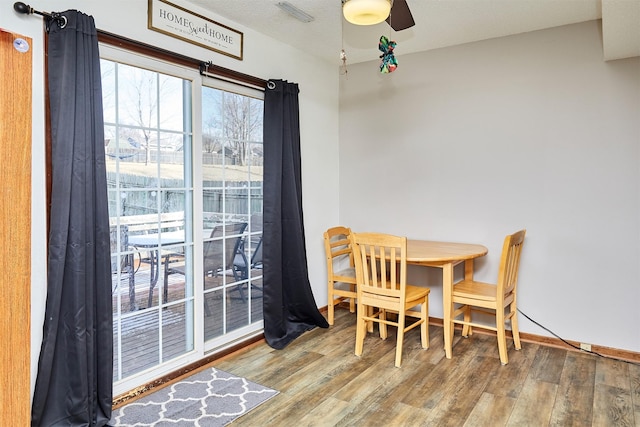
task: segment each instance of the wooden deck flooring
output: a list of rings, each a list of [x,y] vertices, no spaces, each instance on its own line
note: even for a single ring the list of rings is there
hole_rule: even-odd
[[[142,267],[136,273],[136,305],[139,309],[130,311],[128,280],[123,280],[118,300],[117,290],[113,295],[114,318],[114,382],[179,356],[193,350],[193,338],[188,337],[187,306],[184,302],[179,302],[185,295],[184,275],[169,275],[168,303],[160,310],[158,306],[158,296],[161,292],[162,286],[155,286],[151,308],[148,308],[149,282],[149,269]],[[256,289],[252,289],[251,300],[247,299],[246,282],[243,286],[244,294],[240,293],[237,288],[231,288],[224,297],[221,289],[207,294],[206,299],[207,312],[204,318],[205,341],[219,336],[262,319],[262,294],[260,290],[260,281],[255,281]],[[220,285],[221,277],[212,281],[208,279],[204,288],[208,289]],[[115,321],[119,303],[122,317],[120,324]]]

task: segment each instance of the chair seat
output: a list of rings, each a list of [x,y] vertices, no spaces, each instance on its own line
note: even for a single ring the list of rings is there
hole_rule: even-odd
[[[334,272],[334,280],[341,282],[348,283],[355,283],[356,279],[356,272],[354,267],[349,267],[351,268],[346,268],[336,272]]]
[[[247,267],[246,259],[242,254],[236,253],[235,255],[234,262],[234,266],[240,269],[246,269]]]
[[[406,285],[406,298],[407,302],[413,301],[415,300],[422,299],[430,293],[430,288],[421,287],[412,285]]]
[[[428,288],[411,285],[406,285],[406,293],[405,306],[408,308],[415,306],[420,303],[415,302],[423,299],[430,294],[430,289]],[[363,301],[366,303],[378,303],[382,308],[390,309],[391,306],[385,303],[393,305],[397,305],[398,298],[394,297],[382,295],[375,293],[370,293],[363,289]]]
[[[486,301],[496,301],[497,296],[496,289],[496,285],[475,281],[466,281],[466,280],[455,284],[453,288],[453,296],[476,299]]]

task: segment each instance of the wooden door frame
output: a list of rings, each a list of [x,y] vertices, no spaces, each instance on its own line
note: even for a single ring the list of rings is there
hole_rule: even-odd
[[[0,185],[2,197],[0,204],[3,225],[0,232],[3,244],[0,260],[5,275],[2,284],[2,297],[0,301],[0,361],[0,420],[9,420],[16,425],[30,425],[31,389],[31,205],[32,119],[32,58],[33,44],[31,38],[0,29],[0,110],[2,122],[0,129],[0,157],[3,163],[0,173]],[[25,78],[15,78],[21,75]]]

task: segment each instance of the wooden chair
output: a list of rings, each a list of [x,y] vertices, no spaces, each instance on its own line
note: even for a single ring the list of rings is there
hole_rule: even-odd
[[[524,241],[526,230],[521,230],[513,234],[506,236],[503,246],[498,276],[497,285],[470,280],[464,280],[455,284],[453,288],[452,298],[453,304],[462,304],[453,311],[451,331],[456,323],[463,325],[462,335],[466,337],[472,333],[472,326],[496,331],[501,365],[506,365],[508,361],[505,323],[510,320],[514,346],[517,350],[521,349],[517,317],[516,295],[520,256]],[[482,312],[495,316],[496,321],[494,326],[472,321],[472,312]],[[462,315],[463,319],[455,319]]]
[[[355,313],[356,289],[356,276],[350,239],[351,231],[348,227],[337,226],[329,229],[324,233],[324,239],[327,267],[328,289],[328,324],[334,325],[334,307],[344,301],[348,299],[350,306],[350,312]]]
[[[355,355],[362,355],[364,340],[369,324],[378,323],[382,340],[387,338],[387,325],[397,326],[397,336],[395,366],[400,368],[404,334],[415,327],[421,326],[421,347],[427,349],[429,345],[428,318],[428,306],[429,288],[413,286],[406,283],[407,265],[407,238],[375,233],[353,233],[351,237],[355,261],[357,281],[357,321]],[[397,312],[397,321],[387,320],[387,312]],[[406,321],[407,316],[419,318],[408,326]],[[420,310],[410,310],[420,304]]]

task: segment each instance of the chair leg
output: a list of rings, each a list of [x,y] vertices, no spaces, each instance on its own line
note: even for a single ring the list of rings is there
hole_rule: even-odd
[[[148,308],[152,307],[154,289],[157,284],[159,277],[159,265],[160,261],[158,252],[149,252],[150,266],[150,286],[148,300]],[[161,304],[162,295],[159,290],[159,306]],[[158,259],[155,259],[157,255]]]
[[[359,303],[357,310],[356,338],[355,351],[355,356],[361,356],[363,351],[363,346],[366,333],[367,325],[370,322],[365,322],[364,318],[366,307],[360,304]]]
[[[355,313],[355,298],[351,297],[350,300],[350,311],[351,313]],[[355,293],[356,291],[355,286],[354,284],[350,284],[350,291]]]
[[[150,285],[148,300],[148,303],[147,308],[153,307],[152,306],[154,290],[155,285],[153,284]]]
[[[496,311],[496,317],[497,335],[499,352],[501,364],[504,365],[508,364],[507,346],[506,342],[505,323],[504,308],[498,308]]]
[[[468,324],[464,324],[462,330],[462,336],[467,337],[472,334],[472,329],[470,325]],[[467,305],[464,311],[464,321],[466,322],[470,322],[471,320],[471,306]]]
[[[329,288],[328,295],[328,305],[327,320],[329,325],[333,325],[334,323],[334,298],[332,290],[332,282],[330,282],[329,285],[328,290]]]
[[[518,322],[517,315],[517,311],[515,301],[510,305],[511,315],[511,324],[512,334],[514,342],[514,346],[516,350],[521,350],[521,344],[520,339]]]
[[[372,333],[374,328],[374,322],[372,321],[368,321],[367,324],[367,332]],[[367,306],[367,316],[372,317],[374,310],[374,308],[370,306]]]
[[[243,303],[247,301],[247,297],[244,292],[244,287],[243,289],[244,284],[240,284],[236,287],[239,293],[240,297],[240,298]],[[248,290],[250,294],[250,290],[248,286]]]
[[[424,301],[421,305],[421,315],[423,322],[421,325],[421,340],[422,348],[427,349],[429,348],[429,323],[428,300],[428,295]]]
[[[396,346],[395,363],[395,367],[401,368],[402,351],[403,341],[405,329],[405,313],[402,308],[398,314],[397,340]]]
[[[232,270],[233,275],[236,282],[243,281],[241,280],[246,280],[248,276],[245,277],[243,271],[239,270],[234,267]],[[243,283],[236,286],[236,289],[238,292],[241,300],[244,304],[247,300],[247,297],[244,292],[244,283]],[[251,290],[247,282],[247,290],[250,296]],[[213,275],[218,276],[218,273]]]
[[[204,308],[205,316],[209,317],[212,314],[208,304],[206,296],[203,298],[204,304]]]
[[[382,340],[386,340],[388,336],[387,324],[382,321],[387,319],[386,314],[386,310],[382,309],[380,309],[378,315],[379,320],[380,318],[379,327],[380,337]]]

